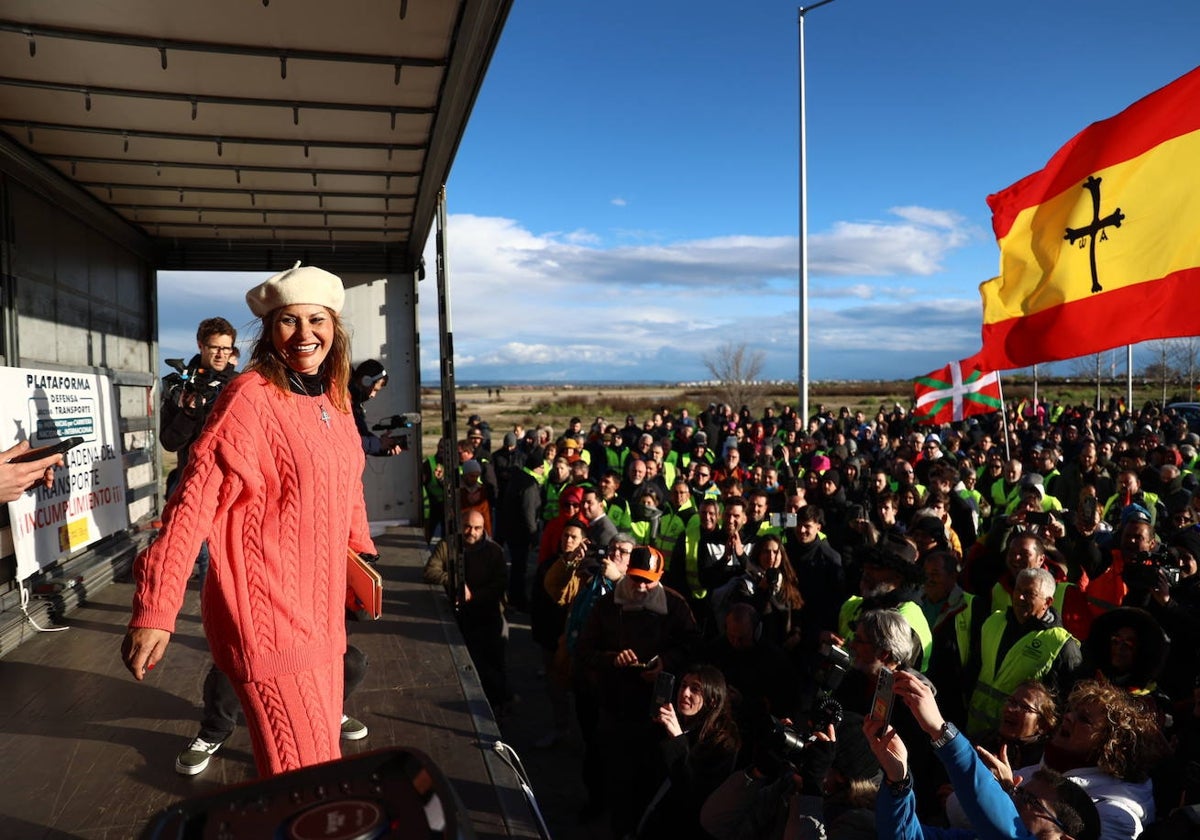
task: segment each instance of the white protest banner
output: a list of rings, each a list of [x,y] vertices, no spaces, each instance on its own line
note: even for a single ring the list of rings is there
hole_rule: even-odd
[[[64,454],[66,467],[56,469],[52,488],[39,485],[8,505],[17,562],[17,580],[22,580],[65,555],[129,526],[125,481],[116,406],[110,378],[99,374],[0,367],[0,393],[5,394],[0,416],[4,424],[0,436],[0,451],[26,438],[32,447],[46,446],[71,437],[82,437],[84,442]]]

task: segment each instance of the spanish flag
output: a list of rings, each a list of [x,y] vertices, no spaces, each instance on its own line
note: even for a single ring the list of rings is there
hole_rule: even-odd
[[[1200,294],[1200,66],[1109,119],[1089,125],[1059,150],[1042,170],[989,197],[994,231],[1001,251],[1000,276],[980,285],[983,304],[982,349],[976,361],[987,370],[1002,370],[1085,355],[1125,344],[1200,333],[1195,304]]]

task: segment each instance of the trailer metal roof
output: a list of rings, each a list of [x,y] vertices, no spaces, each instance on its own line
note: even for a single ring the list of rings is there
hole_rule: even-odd
[[[158,268],[275,270],[294,257],[342,271],[408,271],[416,266],[434,218],[438,191],[445,180],[513,0],[6,0],[0,10],[0,126],[10,158],[17,147],[32,156],[47,189],[71,191],[64,178],[123,220],[153,251]]]

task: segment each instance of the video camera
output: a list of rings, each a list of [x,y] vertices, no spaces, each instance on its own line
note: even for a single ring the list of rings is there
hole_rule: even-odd
[[[410,450],[412,446],[412,429],[419,426],[422,421],[422,416],[418,411],[409,413],[397,414],[383,419],[371,427],[375,431],[383,431],[404,450]]]
[[[825,694],[831,694],[839,687],[844,676],[852,667],[851,655],[843,648],[832,644],[822,644],[819,650],[820,659],[816,668],[813,673],[813,678],[817,685],[819,691]]]
[[[1175,586],[1181,579],[1182,573],[1177,557],[1171,549],[1165,546],[1160,546],[1153,551],[1138,552],[1132,559],[1126,562],[1122,572],[1122,579],[1132,589],[1152,589],[1157,585],[1159,570],[1163,572],[1170,586]]]
[[[411,412],[409,413],[397,414],[383,419],[372,427],[375,431],[390,431],[394,429],[405,429],[412,428],[421,424],[422,420],[422,416],[420,412]]]
[[[196,366],[186,366],[182,358],[169,358],[164,362],[175,371],[163,378],[164,388],[164,401],[168,400],[176,406],[200,409],[216,399],[224,383],[218,378],[205,376],[206,369]],[[186,398],[194,396],[194,402]]]
[[[811,730],[807,735],[772,716],[772,725],[766,739],[766,748],[771,757],[794,766],[799,764],[806,749],[816,740],[815,733],[824,731],[831,726],[835,727],[841,723],[844,713],[842,705],[827,694],[814,711],[810,722]]]

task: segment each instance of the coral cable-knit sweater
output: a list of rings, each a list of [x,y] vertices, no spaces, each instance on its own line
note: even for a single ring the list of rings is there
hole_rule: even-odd
[[[173,631],[200,543],[207,539],[212,560],[201,602],[204,626],[216,665],[235,682],[251,682],[302,671],[341,657],[345,650],[346,546],[373,554],[375,549],[369,533],[361,477],[365,459],[352,415],[337,411],[325,395],[314,397],[285,392],[250,370],[226,386],[191,454],[179,487],[164,510],[162,532],[134,563],[136,587],[131,625]]]

